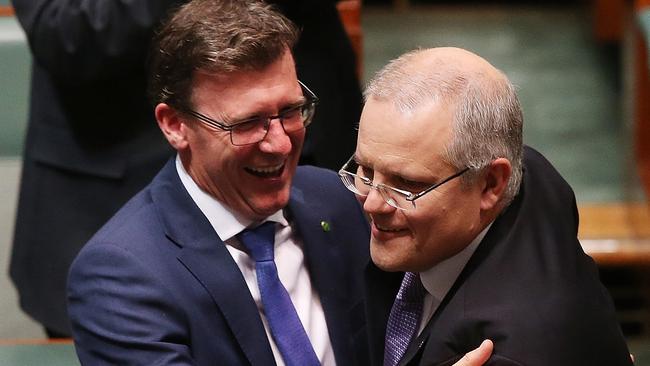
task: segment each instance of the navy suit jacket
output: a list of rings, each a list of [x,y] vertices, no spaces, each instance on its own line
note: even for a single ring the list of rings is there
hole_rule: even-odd
[[[183,187],[172,160],[161,171],[152,183],[125,205],[85,246],[72,264],[68,280],[68,307],[78,356],[83,364],[210,365],[274,365],[274,358],[259,313],[240,271],[224,244]],[[365,352],[353,353],[351,335],[363,332],[364,321],[360,285],[363,269],[368,259],[368,227],[357,201],[332,172],[312,167],[299,167],[293,183],[288,211],[289,220],[303,240],[305,257],[312,283],[319,293],[337,363],[341,365],[366,364]],[[321,221],[330,222],[330,231],[322,229]]]
[[[610,297],[599,281],[596,265],[583,251],[577,239],[578,215],[573,191],[546,159],[533,149],[526,148],[524,156],[524,175],[520,192],[509,207],[498,217],[418,338],[413,342],[402,361],[401,365],[450,365],[487,338],[493,339],[495,346],[494,353],[486,365],[566,366],[583,365],[599,366],[631,365],[628,351],[618,324]],[[404,273],[385,273],[370,263],[366,273],[367,308],[372,364],[382,365],[387,318]]]

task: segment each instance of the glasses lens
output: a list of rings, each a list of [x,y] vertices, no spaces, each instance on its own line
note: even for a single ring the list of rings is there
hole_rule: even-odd
[[[345,186],[351,191],[360,196],[368,196],[372,188],[376,189],[387,204],[398,209],[405,210],[411,209],[415,207],[412,201],[409,201],[406,194],[392,187],[381,184],[373,185],[371,178],[365,177],[360,166],[351,158],[338,173]]]
[[[244,145],[256,143],[264,139],[266,132],[265,126],[266,122],[266,118],[258,118],[235,125],[231,131],[231,137],[233,145]]]
[[[340,177],[347,188],[358,195],[367,196],[369,192],[372,187],[367,182],[369,181],[363,175],[361,170],[358,164],[354,160],[350,160],[339,173]]]
[[[315,114],[315,110],[316,104],[314,101],[309,101],[303,105],[301,110],[302,114],[303,124],[305,127],[309,125],[312,121]]]
[[[414,207],[412,202],[406,200],[406,196],[399,192],[389,187],[382,185],[378,185],[377,189],[386,203],[391,206],[399,209],[406,210]]]
[[[353,192],[353,193],[361,195],[360,191],[356,188],[355,181],[355,176],[352,174],[348,172],[344,171],[340,171],[339,176],[342,181],[347,189]]]
[[[305,121],[303,113],[304,105],[300,105],[284,111],[279,115],[281,119],[285,132],[293,132],[302,129],[305,125]]]

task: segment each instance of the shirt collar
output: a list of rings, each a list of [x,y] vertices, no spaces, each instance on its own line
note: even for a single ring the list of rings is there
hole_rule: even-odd
[[[420,277],[423,284],[428,293],[432,295],[438,302],[442,300],[449,290],[469,260],[493,223],[490,223],[486,228],[482,230],[470,244],[454,256],[446,259],[427,270],[420,273]]]
[[[177,172],[183,185],[192,199],[208,220],[222,241],[227,241],[238,234],[247,227],[258,224],[236,212],[200,188],[191,177],[184,167],[178,154],[177,153],[175,162]],[[288,226],[288,222],[282,210],[279,210],[261,222],[272,221],[277,222],[284,226]]]

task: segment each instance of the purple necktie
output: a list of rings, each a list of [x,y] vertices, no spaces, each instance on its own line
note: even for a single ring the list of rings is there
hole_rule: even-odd
[[[419,326],[422,314],[423,302],[426,291],[423,286],[418,273],[406,272],[392,308],[390,314],[388,321],[385,341],[384,366],[393,366],[397,365],[405,353],[411,341],[415,336]]]
[[[256,276],[264,310],[272,335],[286,365],[291,366],[302,366],[321,365],[318,359],[287,291],[280,281],[274,259],[274,247],[275,223],[268,221],[257,227],[242,231],[238,236],[243,245],[249,250],[251,258],[255,261]]]

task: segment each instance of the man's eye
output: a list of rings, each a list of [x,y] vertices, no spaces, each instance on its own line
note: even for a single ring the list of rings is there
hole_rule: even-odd
[[[417,192],[426,189],[430,184],[425,183],[423,182],[411,180],[402,177],[398,177],[399,188],[400,188],[411,191]]]
[[[302,112],[302,105],[298,105],[298,106],[291,107],[284,110],[279,114],[285,119],[291,119],[296,118],[301,116]]]
[[[374,171],[371,169],[366,167],[360,166],[359,167],[359,175],[362,175],[360,176],[365,177],[371,180],[373,179],[373,175]]]
[[[264,123],[264,118],[259,117],[257,118],[252,118],[240,123],[236,124],[235,129],[241,132],[252,130],[258,127],[259,125]]]

